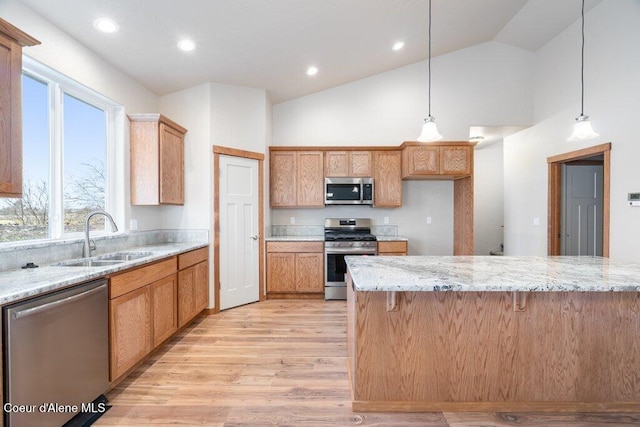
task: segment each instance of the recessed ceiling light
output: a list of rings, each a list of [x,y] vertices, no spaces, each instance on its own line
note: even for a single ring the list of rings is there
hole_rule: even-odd
[[[181,50],[186,52],[194,50],[196,46],[195,42],[191,40],[187,39],[182,39],[184,40],[179,41],[177,45],[177,47]]]
[[[116,22],[108,18],[97,18],[93,23],[94,28],[102,32],[107,33],[113,33],[118,31],[119,27]]]
[[[318,68],[314,66],[311,66],[307,69],[306,74],[309,76],[315,76],[318,72]]]
[[[393,45],[392,49],[395,51],[401,50],[404,46],[404,42],[402,41],[398,41]]]

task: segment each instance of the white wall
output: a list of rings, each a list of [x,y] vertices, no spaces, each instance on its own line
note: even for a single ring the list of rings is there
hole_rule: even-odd
[[[478,145],[474,154],[475,163],[474,168],[474,211],[474,226],[475,248],[474,253],[478,255],[489,255],[490,251],[499,250],[503,240],[504,208],[503,189],[504,185],[503,170],[503,142],[499,141],[488,146]]]
[[[407,140],[416,140],[427,109],[427,65],[424,61],[341,86],[276,105],[273,109],[273,145],[387,145],[396,146]],[[467,140],[470,126],[530,125],[533,117],[532,82],[533,54],[501,43],[489,42],[432,59],[432,114],[436,116],[438,127],[446,140]],[[399,225],[399,234],[410,238],[410,253],[415,254],[451,254],[453,227],[452,218],[453,200],[451,183],[424,182],[404,182],[403,207],[395,209],[360,209],[356,210],[329,208],[313,210],[287,210],[275,209],[271,212],[273,224],[289,224],[289,216],[296,216],[303,223],[321,225],[324,217],[339,216],[343,213],[371,217],[380,225],[384,216],[390,216],[390,223]],[[485,185],[483,172],[496,166],[495,156],[480,153],[474,165],[480,173],[475,174],[476,188],[495,187],[495,175],[488,176]],[[475,204],[482,208],[476,211],[476,224],[494,226],[495,216],[480,203]],[[491,244],[481,235],[480,244],[483,250]],[[433,216],[432,226],[426,225],[426,216]],[[487,203],[498,203],[498,195]],[[495,190],[499,194],[503,186],[499,185]]]
[[[628,192],[640,192],[640,169],[636,163],[640,153],[637,131],[637,111],[640,104],[640,83],[636,70],[640,69],[640,50],[637,45],[640,35],[640,3],[636,0],[605,0],[587,14],[585,18],[585,113],[590,116],[595,130],[600,133],[600,137],[586,142],[572,143],[565,141],[571,132],[574,119],[580,112],[580,21],[575,23],[535,54],[535,126],[505,139],[505,253],[515,255],[546,255],[547,225],[547,157],[607,142],[612,142],[611,163],[611,203],[610,258],[640,261],[640,209],[625,206]],[[531,220],[535,217],[542,219],[539,227],[534,227]]]

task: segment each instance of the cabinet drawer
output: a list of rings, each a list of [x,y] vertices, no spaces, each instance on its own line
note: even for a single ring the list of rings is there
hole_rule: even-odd
[[[177,270],[177,258],[173,257],[166,260],[119,274],[110,277],[110,293],[109,298],[112,299],[125,294],[146,285],[175,273]]]
[[[198,263],[204,261],[208,259],[209,247],[202,248],[182,254],[178,255],[178,269],[181,270]]]
[[[379,241],[378,244],[378,254],[382,255],[385,253],[407,253],[407,241]]]
[[[324,242],[267,242],[266,247],[267,252],[304,253],[324,252]]]

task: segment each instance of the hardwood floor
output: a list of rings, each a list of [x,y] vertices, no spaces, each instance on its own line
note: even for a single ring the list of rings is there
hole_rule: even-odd
[[[143,425],[278,426],[450,426],[454,427],[553,426],[609,426],[640,425],[640,414],[536,414],[486,413],[352,413],[346,366],[346,306],[344,302],[315,300],[269,300],[206,316],[201,316],[175,337],[146,363],[107,395],[112,407],[94,425],[139,426]]]

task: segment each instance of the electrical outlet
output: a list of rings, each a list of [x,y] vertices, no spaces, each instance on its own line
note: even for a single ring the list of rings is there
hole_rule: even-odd
[[[540,218],[533,218],[533,226],[540,226]]]
[[[290,224],[293,225],[297,222],[296,221],[295,217],[291,216],[293,217],[290,217]]]
[[[433,217],[429,216],[427,218],[427,223],[428,225],[432,224],[432,218]]]
[[[138,230],[138,223],[136,219],[130,219],[130,231],[134,231]]]
[[[384,224],[387,225],[389,224],[389,217],[387,216],[386,215],[383,219]]]

